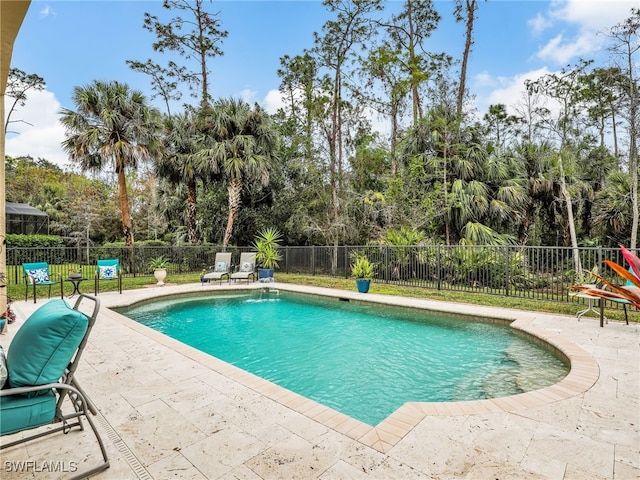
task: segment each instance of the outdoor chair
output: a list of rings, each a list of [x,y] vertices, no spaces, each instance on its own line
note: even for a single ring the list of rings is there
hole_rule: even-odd
[[[230,280],[249,280],[250,276],[254,282],[255,281],[256,269],[256,252],[245,252],[240,254],[240,260],[236,271],[230,275]]]
[[[47,262],[37,262],[35,263],[26,263],[22,264],[25,283],[25,301],[27,301],[29,288],[32,287],[33,291],[33,299],[36,304],[36,288],[39,286],[48,286],[48,298],[51,298],[51,289],[52,285],[60,284],[60,290],[61,298],[63,298],[63,283],[61,274],[59,273],[50,272],[49,266]]]
[[[627,305],[631,303],[629,300],[623,299],[609,299],[613,302],[622,304],[624,312],[625,320],[627,325],[629,324],[628,317]],[[627,280],[624,285],[624,289],[637,289],[640,287],[635,286],[631,281]],[[632,267],[629,267],[628,271],[633,273]]]
[[[81,293],[72,308],[64,299],[51,299],[34,312],[17,331],[9,346],[6,358],[0,348],[0,363],[5,364],[7,369],[0,369],[8,374],[0,376],[0,436],[15,434],[15,439],[1,444],[0,450],[60,432],[66,435],[75,427],[84,430],[83,416],[91,428],[97,440],[102,456],[102,462],[85,472],[76,474],[75,478],[84,478],[109,468],[109,462],[103,442],[89,413],[98,413],[74,378],[82,353],[98,314],[100,303],[98,298]],[[80,311],[81,303],[94,302],[90,316]],[[86,442],[84,435],[77,438],[78,442]],[[76,464],[83,464],[83,459]]]
[[[119,259],[105,259],[103,260],[97,260],[96,264],[95,281],[95,287],[94,291],[95,295],[98,295],[100,288],[100,282],[116,280],[118,283],[118,290],[121,295],[122,291],[122,274],[119,262]]]
[[[231,269],[231,264],[232,254],[229,252],[218,252],[215,256],[214,266],[210,267],[210,271],[202,276],[201,280],[203,284],[207,281],[219,280],[221,284],[223,277],[226,277],[228,281]]]

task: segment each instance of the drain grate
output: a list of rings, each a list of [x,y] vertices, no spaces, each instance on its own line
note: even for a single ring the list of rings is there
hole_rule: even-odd
[[[127,445],[103,416],[102,414],[98,413],[97,417],[108,437],[125,459],[138,478],[142,480],[153,480],[153,478]]]

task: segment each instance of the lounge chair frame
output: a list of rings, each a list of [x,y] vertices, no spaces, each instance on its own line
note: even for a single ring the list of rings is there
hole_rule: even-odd
[[[40,431],[22,437],[14,441],[0,444],[0,450],[60,432],[68,434],[74,426],[84,431],[83,416],[92,430],[98,443],[103,459],[101,463],[72,477],[74,479],[85,478],[105,470],[110,466],[108,457],[104,443],[89,413],[96,415],[97,410],[88,397],[78,384],[74,377],[83,351],[85,347],[92,328],[96,321],[100,306],[99,298],[86,294],[80,294],[73,307],[77,311],[84,300],[95,302],[91,316],[83,313],[88,319],[88,326],[84,336],[70,362],[64,371],[59,382],[46,384],[13,388],[7,388],[0,390],[0,397],[19,395],[49,390],[55,390],[57,396],[55,412],[55,416],[49,425],[60,422],[59,426],[42,430],[46,425],[33,428]],[[62,413],[63,402],[67,397],[70,401],[74,411],[70,413]],[[10,435],[21,433],[16,431]]]
[[[223,278],[226,277],[227,281],[230,282],[230,276],[232,268],[232,252],[217,252],[215,256],[214,265],[213,267],[209,267],[209,271],[202,276],[201,280],[208,280],[209,282],[217,280],[221,283]],[[225,262],[227,266],[226,271],[222,272],[217,272],[213,269],[215,269],[215,265],[221,262]],[[206,282],[202,281],[203,285]]]
[[[94,294],[98,296],[100,289],[100,282],[110,281],[117,280],[119,293],[122,294],[122,269],[120,264],[119,259],[104,259],[96,261],[96,269],[94,279]],[[116,277],[112,278],[100,278],[100,266],[111,266],[116,264]]]
[[[257,273],[256,266],[256,252],[241,252],[239,263],[236,267],[236,271],[230,275],[230,280],[245,280],[249,281],[249,277],[251,277],[252,281],[255,281]],[[253,264],[253,270],[250,272],[241,272],[240,269],[243,263],[248,262]]]
[[[51,289],[52,285],[60,284],[60,295],[62,299],[64,295],[63,290],[63,281],[60,273],[52,272],[51,273],[48,262],[36,262],[32,263],[22,263],[23,271],[23,275],[25,282],[25,302],[28,298],[29,287],[32,286],[33,292],[33,301],[36,303],[37,286],[48,286],[48,298],[51,298]],[[49,281],[38,281],[35,277],[27,272],[31,271],[39,269],[46,269]],[[57,280],[53,280],[53,278],[57,278]]]

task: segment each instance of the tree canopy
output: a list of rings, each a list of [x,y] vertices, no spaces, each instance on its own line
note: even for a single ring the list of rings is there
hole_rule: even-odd
[[[273,115],[235,98],[210,99],[203,89],[196,104],[165,115],[160,129],[159,113],[149,107],[142,95],[117,82],[99,82],[73,91],[77,111],[63,110],[63,122],[69,134],[64,144],[72,159],[86,170],[116,170],[118,182],[100,187],[119,190],[124,239],[132,235],[178,242],[250,245],[259,231],[272,227],[281,231],[284,244],[363,244],[382,241],[392,232],[415,228],[415,241],[451,244],[591,245],[613,246],[622,243],[636,249],[638,221],[638,102],[640,9],[632,9],[627,20],[611,27],[607,40],[613,54],[604,66],[587,59],[526,83],[527,89],[518,105],[491,104],[487,112],[475,112],[465,84],[467,57],[471,50],[474,26],[483,21],[478,1],[455,2],[454,17],[468,26],[460,60],[429,48],[430,35],[440,20],[431,0],[406,0],[401,14],[386,19],[378,1],[365,0],[346,3],[325,0],[324,5],[333,16],[314,37],[314,48],[282,56],[278,72],[285,106]],[[175,36],[196,34],[176,30],[194,15],[180,0],[163,3],[177,13],[169,25],[148,14],[145,26],[156,33],[158,51],[182,44]],[[221,55],[225,33],[214,13],[207,13],[214,31],[198,30],[209,39],[186,60]],[[180,92],[176,77],[150,76],[151,88],[174,100]],[[131,185],[136,222],[125,218],[126,188]],[[7,191],[19,191],[18,185],[26,180],[16,171]],[[53,207],[63,219],[69,203],[67,198]],[[39,206],[48,193],[33,191],[30,195]],[[204,75],[213,67],[194,69],[186,64],[176,66]],[[109,237],[90,230],[97,240]]]

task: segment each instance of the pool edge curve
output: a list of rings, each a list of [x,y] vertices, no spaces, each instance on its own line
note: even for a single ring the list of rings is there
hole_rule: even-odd
[[[547,317],[551,314],[413,298],[354,292],[334,289],[277,283],[266,287],[261,284],[228,285],[198,288],[189,285],[182,291],[177,291],[167,294],[159,289],[150,289],[134,296],[122,297],[104,308],[101,315],[105,315],[215,371],[297,412],[374,449],[386,453],[428,416],[448,416],[513,412],[523,409],[535,408],[571,398],[589,390],[598,380],[600,372],[598,364],[588,352],[557,333],[533,325],[537,316]],[[126,317],[112,308],[125,307],[148,300],[185,294],[273,288],[291,292],[358,301],[465,315],[471,317],[495,319],[511,323],[511,327],[554,350],[567,359],[570,367],[569,373],[559,382],[545,388],[510,396],[491,399],[450,402],[407,402],[374,427],[323,405],[182,343]]]

